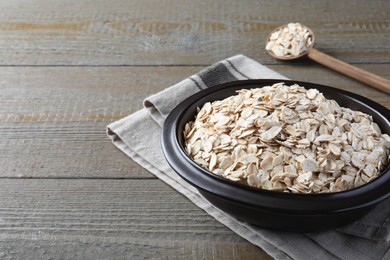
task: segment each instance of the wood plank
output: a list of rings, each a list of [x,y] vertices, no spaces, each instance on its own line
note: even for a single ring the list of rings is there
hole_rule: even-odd
[[[389,18],[390,6],[386,0],[370,1],[353,0],[349,1],[282,1],[266,0],[262,2],[225,0],[200,2],[188,0],[144,1],[128,0],[102,1],[37,1],[9,0],[0,2],[0,48],[0,65],[153,65],[197,64],[206,65],[235,54],[242,53],[268,64],[281,64],[275,60],[267,56],[264,50],[264,41],[271,30],[284,23],[298,21],[312,28],[316,34],[317,47],[325,52],[351,63],[390,63],[390,57],[390,22]]]
[[[76,68],[64,67],[0,67],[0,148],[0,177],[37,177],[44,178],[48,177],[69,178],[153,178],[155,177],[140,167],[112,145],[105,133],[106,125],[136,111],[142,107],[142,99],[198,71],[199,67],[185,67],[181,68],[173,67],[147,67],[143,68],[109,67]]]
[[[141,108],[143,99],[147,96],[163,89],[198,71],[203,67],[183,67],[53,67],[0,67],[0,148],[0,177],[48,178],[155,178],[149,173],[140,167],[112,145],[104,132],[106,125]],[[370,98],[390,108],[389,95],[363,85],[329,70],[309,64],[303,65],[276,65],[271,68],[293,79],[320,83],[351,91]],[[390,79],[390,74],[387,64],[358,65]]]
[[[158,67],[145,67],[0,67],[0,122],[22,122],[26,123],[41,122],[110,122],[121,118],[141,108],[143,99],[174,84],[204,68],[200,66],[182,66],[174,67],[164,66]],[[312,62],[307,62],[300,64],[271,65],[270,68],[292,79],[319,83],[351,91],[368,97],[384,105],[389,106],[388,96],[377,90],[364,85]],[[386,78],[390,78],[390,73],[388,69],[389,64],[362,64],[357,66],[377,74]]]
[[[261,249],[246,241],[212,218],[177,192],[159,180],[51,180],[3,179],[0,184],[0,231],[0,257],[11,256],[15,259],[61,259],[90,258],[93,254],[94,259],[121,258],[131,259],[148,258],[171,259],[271,259]]]
[[[2,147],[0,154],[0,177],[9,177],[30,178],[34,177],[45,178],[49,177],[60,178],[156,178],[130,159],[118,149],[113,146],[105,133],[105,128],[108,122],[68,122],[46,122],[24,123],[0,123],[0,131],[3,135],[0,138],[0,147]]]

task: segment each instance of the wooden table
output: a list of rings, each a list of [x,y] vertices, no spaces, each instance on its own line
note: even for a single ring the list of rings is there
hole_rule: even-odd
[[[119,258],[138,259],[143,257],[165,259],[177,258],[212,259],[270,259],[268,255],[219,223],[171,188],[132,161],[112,145],[105,133],[106,125],[140,109],[144,98],[169,86],[219,60],[240,53],[244,54],[293,79],[321,83],[351,91],[370,98],[389,108],[390,96],[306,60],[288,63],[280,62],[266,55],[263,43],[271,30],[281,24],[298,21],[312,28],[316,32],[317,48],[340,59],[390,79],[390,5],[388,1],[273,1],[193,1],[189,0],[153,1],[114,1],[60,0],[44,1],[2,0],[0,4],[0,175],[0,259],[67,259],[71,258],[94,259]]]

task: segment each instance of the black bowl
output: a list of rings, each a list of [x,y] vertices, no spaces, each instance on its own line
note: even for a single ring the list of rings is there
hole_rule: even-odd
[[[179,176],[198,189],[201,194],[215,206],[241,220],[264,227],[287,231],[307,232],[323,230],[340,226],[353,221],[363,216],[375,207],[380,202],[390,197],[390,167],[386,168],[380,176],[374,180],[357,188],[341,192],[322,194],[297,194],[278,192],[259,189],[225,179],[210,172],[196,164],[185,152],[183,133],[185,124],[193,119],[197,112],[196,108],[209,101],[220,100],[235,94],[238,89],[268,86],[278,82],[284,82],[288,85],[297,84],[306,88],[315,88],[322,92],[326,98],[335,100],[342,106],[361,111],[371,115],[384,133],[390,134],[390,111],[384,107],[364,97],[345,91],[321,85],[305,82],[282,80],[247,80],[226,83],[209,88],[193,95],[177,106],[169,115],[165,121],[162,134],[162,145],[164,154],[168,162]]]

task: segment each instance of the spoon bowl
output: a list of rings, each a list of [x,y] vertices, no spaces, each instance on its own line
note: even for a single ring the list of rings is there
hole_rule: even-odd
[[[300,53],[299,55],[295,56],[290,55],[286,56],[281,56],[277,55],[271,50],[267,50],[268,54],[273,57],[280,60],[284,60],[288,61],[289,60],[293,60],[301,58],[305,56],[307,56],[308,53],[310,48],[314,47],[315,40],[315,36],[314,33],[309,27],[302,25],[303,28],[307,29],[312,40],[311,44],[308,46],[306,51]],[[288,27],[288,24],[285,24],[275,29],[271,32],[267,38],[266,43],[266,44],[269,42],[272,35],[274,33],[278,31]]]

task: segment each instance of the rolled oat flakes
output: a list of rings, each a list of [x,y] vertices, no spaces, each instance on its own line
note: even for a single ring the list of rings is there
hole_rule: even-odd
[[[310,32],[308,28],[299,23],[289,23],[287,26],[281,27],[271,34],[266,45],[266,50],[270,51],[278,57],[296,57],[306,52],[309,48],[313,46],[313,36]]]
[[[213,173],[228,179],[262,189],[298,193],[317,193],[336,192],[355,188],[376,178],[389,162],[390,136],[383,134],[370,115],[339,106],[336,101],[327,99],[316,89],[306,89],[298,85],[287,86],[283,83],[278,83],[271,86],[253,89],[244,89],[237,91],[237,95],[231,96],[223,100],[205,103],[198,111],[195,120],[186,124],[184,134],[187,153],[195,162]]]

